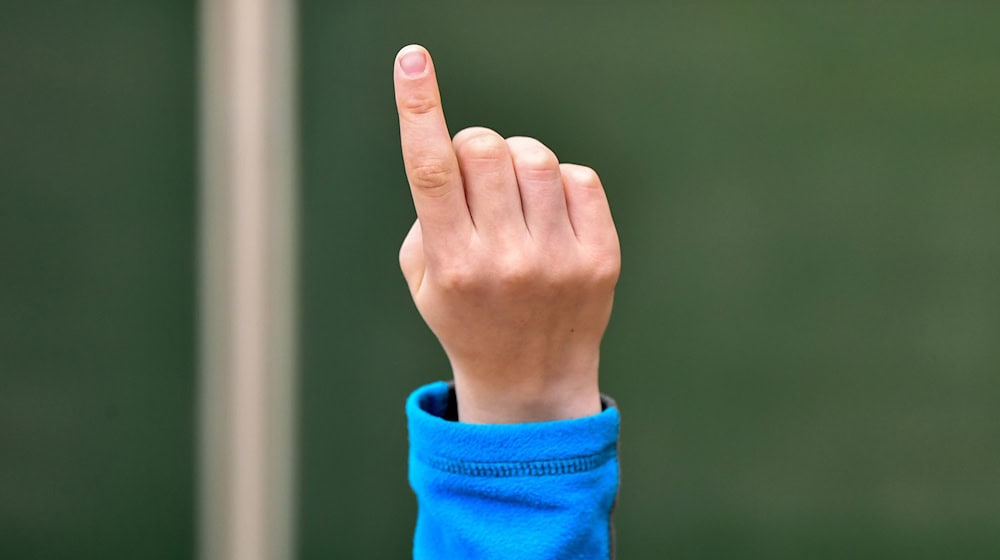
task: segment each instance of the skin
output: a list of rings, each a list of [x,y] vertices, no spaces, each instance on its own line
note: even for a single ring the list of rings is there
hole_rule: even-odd
[[[540,141],[525,137],[504,138],[488,128],[471,127],[449,137],[432,60],[425,48],[412,44],[398,52],[393,70],[403,158],[417,217],[400,250],[400,265],[418,311],[442,344],[453,369],[460,421],[472,423],[519,423],[583,417],[601,412],[598,377],[600,343],[611,313],[614,290],[620,271],[620,246],[606,196],[598,175],[588,167],[563,163]]]

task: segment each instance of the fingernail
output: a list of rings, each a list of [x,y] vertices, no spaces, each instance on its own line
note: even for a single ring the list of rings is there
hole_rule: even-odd
[[[403,55],[400,59],[400,66],[404,74],[410,77],[416,77],[422,74],[425,70],[427,61],[423,50],[414,50]]]

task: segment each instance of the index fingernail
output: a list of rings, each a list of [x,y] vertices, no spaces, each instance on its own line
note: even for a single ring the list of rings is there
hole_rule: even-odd
[[[409,77],[416,77],[422,74],[426,68],[426,57],[423,51],[419,50],[414,50],[403,55],[400,59],[400,66],[404,74]]]

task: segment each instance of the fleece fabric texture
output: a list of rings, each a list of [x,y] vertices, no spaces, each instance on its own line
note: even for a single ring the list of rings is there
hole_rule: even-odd
[[[418,516],[414,542],[414,560],[469,559],[538,560],[561,559],[607,559],[612,556],[611,513],[617,493],[619,470],[617,452],[620,413],[610,405],[602,413],[579,419],[506,425],[485,425],[461,423],[444,419],[449,406],[449,385],[439,381],[412,392],[406,404],[410,440],[409,481],[418,499]]]

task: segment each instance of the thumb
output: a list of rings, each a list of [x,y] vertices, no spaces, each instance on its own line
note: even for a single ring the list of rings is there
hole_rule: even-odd
[[[400,267],[412,295],[416,295],[422,283],[426,267],[423,242],[422,232],[419,220],[416,220],[404,240],[400,249],[399,258]]]

